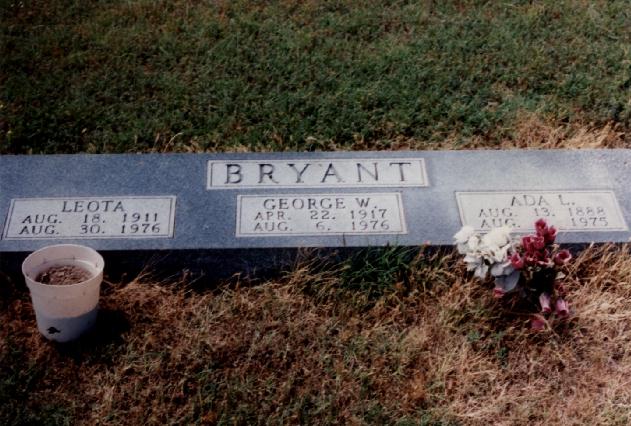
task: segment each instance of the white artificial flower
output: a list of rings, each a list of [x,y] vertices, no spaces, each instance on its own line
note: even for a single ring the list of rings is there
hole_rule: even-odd
[[[468,271],[475,271],[473,274],[483,280],[486,276],[488,271],[488,266],[484,261],[483,257],[474,253],[470,252],[464,257],[464,261],[466,265]]]
[[[482,237],[470,226],[464,226],[454,237],[456,244],[459,253],[464,255],[464,261],[468,271],[474,271],[474,275],[482,280],[486,279],[489,272],[495,277],[499,277],[509,275],[514,269],[509,260],[509,252],[513,248],[513,244],[510,234],[512,228],[506,227],[494,228]]]
[[[475,239],[478,238],[475,234],[475,230],[470,226],[463,226],[459,232],[454,235],[454,237],[458,252],[461,254],[465,254],[470,251],[476,249],[470,243],[472,242],[477,245]]]
[[[492,259],[490,259],[494,262],[505,262],[508,256],[508,252],[511,247],[511,244],[507,244],[502,247],[498,247],[492,251]]]
[[[485,279],[489,268],[486,264],[482,263],[482,264],[478,266],[475,270],[474,275],[475,276],[481,279]]]
[[[465,263],[470,264],[478,264],[483,263],[483,258],[480,256],[476,255],[473,253],[467,253],[463,260],[464,260]]]
[[[505,276],[510,274],[515,270],[510,261],[506,262],[503,262],[494,264],[491,268],[490,272],[492,276],[496,277],[501,276]]]
[[[476,250],[479,248],[480,242],[480,237],[477,235],[473,235],[468,239],[467,243],[470,249],[472,250]]]
[[[464,254],[478,250],[480,243],[480,237],[474,234],[465,242],[457,243],[457,249],[460,254]]]
[[[510,236],[511,228],[506,226],[494,228],[489,232],[482,237],[482,241],[486,246],[495,248],[496,247],[502,247],[509,243],[511,239]]]
[[[474,228],[470,226],[463,226],[454,236],[455,242],[460,244],[467,243],[470,238],[472,237],[475,232]]]
[[[499,246],[493,245],[485,245],[483,242],[481,249],[481,250],[487,259],[492,262],[495,262],[496,254],[497,253],[501,252],[501,248]]]

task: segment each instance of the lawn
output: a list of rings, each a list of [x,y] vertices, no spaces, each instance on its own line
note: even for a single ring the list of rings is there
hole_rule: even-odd
[[[416,147],[431,147],[449,139],[453,147],[467,146],[472,140],[489,148],[516,138],[515,129],[524,119],[533,117],[549,126],[600,129],[607,126],[626,134],[631,127],[631,10],[627,1],[524,1],[502,2],[460,1],[98,1],[33,1],[1,0],[0,9],[0,153],[44,153],[245,150],[389,149],[403,140]]]
[[[409,149],[514,148],[628,148],[631,140],[631,9],[628,1],[289,1],[142,1],[0,0],[0,154]],[[266,281],[235,278],[207,289],[188,282],[157,281],[149,271],[129,282],[104,281],[99,321],[93,333],[72,344],[56,345],[39,336],[27,288],[0,273],[0,425],[213,424],[576,425],[628,425],[631,421],[631,262],[629,245],[589,247],[577,255],[567,277],[571,317],[536,333],[530,329],[530,314],[492,297],[493,283],[474,280],[451,249],[389,248],[368,250],[343,261],[306,252],[300,262]]]

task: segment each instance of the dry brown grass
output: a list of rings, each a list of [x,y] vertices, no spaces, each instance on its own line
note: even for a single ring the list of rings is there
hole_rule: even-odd
[[[578,257],[570,275],[571,320],[540,333],[530,332],[526,314],[509,312],[490,297],[489,288],[465,277],[463,268],[450,253],[418,254],[403,281],[384,288],[381,297],[367,298],[344,286],[345,265],[328,265],[306,259],[285,277],[259,285],[233,283],[212,291],[194,292],[181,284],[155,284],[143,276],[129,284],[105,284],[98,333],[66,347],[50,344],[37,334],[30,303],[24,289],[5,286],[0,310],[0,420],[45,423],[112,424],[218,423],[243,424],[273,423],[308,424],[560,424],[630,424],[631,415],[631,257],[628,246],[590,247]]]
[[[513,136],[504,140],[500,147],[502,149],[516,148],[521,149],[596,149],[611,148],[628,148],[631,141],[628,134],[620,129],[619,125],[607,124],[603,127],[598,127],[588,124],[558,124],[547,123],[538,116],[533,114],[524,114],[523,118],[518,122]]]
[[[596,149],[627,148],[631,147],[631,135],[618,124],[610,123],[603,126],[596,126],[592,124],[579,122],[565,123],[556,122],[544,119],[540,115],[528,112],[523,112],[511,131],[507,133],[499,145],[494,146],[483,136],[475,136],[464,138],[455,134],[451,135],[445,135],[444,141],[440,143],[430,142],[402,137],[394,140],[368,142],[361,139],[356,140],[350,149],[359,151],[370,150],[445,150],[468,149]],[[330,150],[339,150],[337,146],[331,144],[323,148]]]
[[[387,151],[418,150],[513,149],[607,149],[631,147],[631,136],[620,124],[608,123],[602,126],[576,121],[569,123],[564,123],[548,120],[534,113],[524,111],[511,129],[498,145],[494,145],[484,136],[463,137],[457,134],[446,134],[442,142],[428,141],[405,137],[382,140],[364,140],[358,136],[350,146],[337,144],[329,140],[319,140],[309,136],[305,141],[317,151],[366,151],[383,150]],[[227,148],[219,142],[205,146],[201,139],[183,139],[179,133],[167,140],[164,135],[157,134],[153,146],[149,152],[158,153],[180,153],[223,152]],[[271,148],[263,145],[249,146],[237,144],[229,146],[230,152],[272,152]],[[287,150],[291,151],[292,147],[288,145]]]

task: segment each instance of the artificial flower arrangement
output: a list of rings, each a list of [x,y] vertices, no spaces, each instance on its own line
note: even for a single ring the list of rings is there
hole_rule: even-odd
[[[454,237],[458,252],[463,255],[468,271],[474,271],[474,275],[483,281],[490,275],[495,279],[494,297],[502,298],[511,293],[540,306],[540,313],[533,316],[531,322],[532,328],[539,330],[545,328],[546,318],[556,317],[563,320],[569,316],[569,307],[564,297],[566,292],[562,282],[566,275],[564,271],[572,257],[568,250],[559,248],[555,242],[557,231],[553,226],[549,226],[543,218],[535,222],[535,234],[524,236],[520,239],[513,237],[509,227],[494,228],[484,235],[477,234],[471,226],[464,226]]]

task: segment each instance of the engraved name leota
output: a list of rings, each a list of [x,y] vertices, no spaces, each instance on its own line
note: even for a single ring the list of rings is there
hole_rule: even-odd
[[[208,161],[207,189],[252,188],[287,188],[302,187],[306,188],[325,187],[393,187],[428,186],[427,175],[424,160],[420,158],[393,159],[374,159],[270,160],[256,161],[252,160]]]
[[[120,197],[81,197],[12,199],[9,216],[4,232],[4,239],[60,239],[69,238],[78,239],[111,238],[157,238],[172,237],[175,212],[175,196],[152,197],[148,196],[124,196]]]

